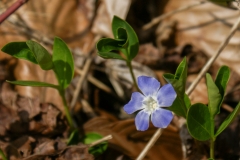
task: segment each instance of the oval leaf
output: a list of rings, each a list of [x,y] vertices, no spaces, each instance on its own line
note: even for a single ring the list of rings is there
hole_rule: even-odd
[[[184,87],[183,82],[182,80],[174,79],[174,75],[172,74],[166,73],[164,74],[163,75],[164,79],[169,83],[171,83],[178,95],[179,96],[182,98],[184,97],[185,89],[185,85]]]
[[[230,71],[229,67],[225,66],[222,66],[219,70],[217,74],[217,76],[215,82],[215,83],[219,90],[222,97],[224,97],[226,89],[227,84],[229,80],[230,75]]]
[[[218,88],[214,82],[210,74],[207,73],[206,76],[207,89],[208,93],[208,98],[209,102],[208,105],[209,111],[212,117],[213,119],[214,117],[214,116],[220,112],[220,108],[223,97],[221,95]]]
[[[26,43],[27,42],[11,42],[7,44],[0,50],[14,57],[21,59],[27,60],[33,63],[38,64],[37,60],[35,59],[34,55],[28,47]]]
[[[174,79],[179,79],[177,80],[182,79],[186,78],[184,79],[186,79],[187,75],[187,69],[188,65],[187,67],[187,61],[185,56],[184,58],[179,65],[175,73],[175,75]]]
[[[211,119],[211,115],[210,114],[207,106],[203,104],[199,103],[198,103],[191,106],[188,112],[187,119],[187,124],[189,132],[194,138],[200,141],[205,141],[210,139],[213,138],[214,127],[213,122]]]
[[[29,41],[26,42],[27,45],[34,55],[36,60],[40,66],[43,70],[49,70],[53,68],[52,57],[48,51],[42,46],[38,43],[34,41],[29,40]]]
[[[12,84],[23,86],[27,86],[38,87],[49,87],[57,89],[58,89],[60,88],[56,85],[43,82],[31,81],[8,81],[8,80],[6,81]]]
[[[71,81],[73,77],[74,73],[74,64],[72,55],[69,49],[65,43],[64,41],[57,37],[54,39],[53,52],[53,61],[54,69],[53,69],[57,77],[59,84],[63,89],[67,88]]]
[[[190,100],[186,94],[185,93],[184,99],[183,99],[178,96],[176,98],[172,105],[172,106],[165,108],[166,109],[171,111],[175,113],[176,115],[181,116],[185,118],[186,118],[187,114],[187,110],[188,108],[186,107],[190,107],[191,103],[190,104]]]
[[[216,138],[221,132],[227,128],[227,127],[234,119],[238,114],[240,110],[240,103],[238,103],[238,104],[235,108],[233,112],[230,113],[230,114],[224,121],[220,126],[217,131],[215,135]]]
[[[112,23],[112,28],[113,34],[115,39],[121,39],[126,37],[126,34],[124,33],[127,33],[127,39],[125,39],[125,41],[124,49],[126,46],[127,52],[126,54],[128,61],[130,61],[137,55],[139,47],[139,43],[138,38],[134,30],[133,29],[127,22],[116,16],[114,16]],[[122,29],[125,29],[126,32],[123,32]]]

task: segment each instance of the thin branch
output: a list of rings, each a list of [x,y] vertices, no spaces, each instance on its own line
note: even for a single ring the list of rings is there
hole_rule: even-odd
[[[29,0],[17,0],[13,5],[8,8],[5,12],[0,15],[0,24],[12,14],[19,8]]]
[[[110,135],[103,137],[103,138],[96,141],[90,144],[89,147],[92,147],[97,145],[105,141],[109,141],[108,140],[112,139],[112,135]]]
[[[140,154],[136,160],[141,160],[145,157],[147,153],[150,149],[155,143],[157,139],[161,136],[162,132],[162,129],[161,128],[157,129],[157,130],[148,143],[145,147],[144,149]]]
[[[146,30],[152,27],[157,24],[164,19],[177,13],[180,12],[187,10],[194,7],[198,6],[207,2],[206,0],[202,0],[204,1],[200,1],[196,3],[192,4],[188,6],[181,7],[177,9],[167,13],[155,18],[150,22],[143,26],[143,30]]]
[[[214,55],[210,58],[201,71],[198,75],[197,77],[187,90],[186,93],[188,95],[190,95],[199,82],[201,78],[205,75],[208,70],[213,63],[223,50],[229,42],[229,41],[234,34],[237,30],[240,23],[240,16],[239,19],[236,21],[227,37],[226,38],[220,45],[218,49]],[[138,157],[137,160],[141,160],[145,157],[147,153],[150,149],[155,143],[160,136],[162,132],[162,130],[160,127],[155,133],[143,150]]]
[[[238,29],[238,27],[240,23],[240,16],[239,18],[235,23],[232,28],[230,32],[226,38],[220,45],[218,49],[215,54],[211,57],[202,69],[200,73],[199,73],[197,77],[190,86],[187,90],[186,93],[188,95],[190,95],[201,79],[209,69],[210,67],[213,63],[223,50],[229,42],[231,38]]]
[[[108,93],[112,94],[113,92],[110,87],[109,87],[97,79],[91,75],[88,75],[87,78],[87,80],[99,88]],[[75,71],[80,75],[82,75],[83,71],[76,67],[75,66]]]
[[[86,77],[89,70],[89,68],[91,64],[92,60],[91,57],[87,59],[84,67],[82,71],[82,73],[77,83],[77,85],[73,95],[73,98],[71,102],[70,106],[71,110],[75,105],[77,101],[77,99],[82,87],[82,84]]]

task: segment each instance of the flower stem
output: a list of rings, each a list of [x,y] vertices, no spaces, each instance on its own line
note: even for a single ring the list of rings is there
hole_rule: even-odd
[[[214,141],[215,143],[214,139],[211,139],[210,142],[210,159],[213,160],[214,160],[214,143],[215,145]]]
[[[66,114],[67,120],[70,126],[70,130],[74,129],[73,121],[70,113],[69,108],[66,101],[65,96],[65,91],[63,90],[59,90],[60,95],[64,104],[65,116]]]
[[[4,153],[3,152],[1,148],[0,149],[0,155],[3,160],[8,160]]]
[[[130,72],[134,85],[139,92],[141,92],[139,88],[138,87],[134,73],[132,67],[131,61],[126,61],[128,67],[130,71]]]

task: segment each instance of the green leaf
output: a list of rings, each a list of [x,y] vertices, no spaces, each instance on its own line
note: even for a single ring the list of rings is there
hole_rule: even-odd
[[[21,59],[27,60],[33,63],[38,64],[38,63],[30,49],[28,47],[26,43],[24,42],[11,42],[7,44],[0,50],[14,57]]]
[[[169,73],[163,75],[164,78],[167,82],[172,84],[175,90],[178,94],[178,96],[179,96],[183,98],[184,98],[185,90],[187,75],[187,69],[188,71],[186,56],[179,65],[175,73],[175,75],[171,74],[167,74]]]
[[[110,52],[106,53],[102,52],[97,54],[99,55],[99,56],[106,59],[115,59],[126,60],[122,58],[122,56],[113,52]]]
[[[185,56],[184,58],[179,65],[175,73],[175,75],[174,79],[178,79],[178,80],[182,78],[182,79],[186,79],[187,75],[187,61]]]
[[[43,82],[31,81],[8,81],[8,80],[6,81],[12,84],[23,86],[27,86],[38,87],[49,87],[57,89],[59,89],[59,86],[56,85]]]
[[[42,46],[38,43],[34,41],[29,40],[29,41],[26,42],[27,45],[34,55],[35,58],[38,63],[43,70],[49,70],[53,68],[52,57],[48,51]]]
[[[92,155],[97,156],[101,154],[107,149],[108,143],[106,142],[102,142],[102,143],[95,146],[89,148],[89,153],[94,154]],[[83,142],[85,144],[90,144],[98,140],[103,138],[100,134],[94,133],[90,133],[86,134],[86,135]]]
[[[229,80],[230,75],[230,71],[229,67],[225,66],[222,66],[219,70],[217,74],[217,76],[215,82],[215,83],[219,90],[222,97],[224,97],[226,89],[227,84]]]
[[[130,61],[137,55],[139,47],[139,43],[138,38],[134,30],[133,29],[127,22],[116,16],[114,16],[112,24],[112,28],[113,34],[115,39],[122,39],[126,40],[123,42],[125,42],[122,47],[127,49],[127,52],[125,53],[127,57],[128,61]],[[125,32],[123,31],[124,29],[125,31]]]
[[[103,38],[101,39],[97,42],[96,47],[98,51],[98,55],[102,57],[103,58],[110,59],[108,58],[119,59],[124,60],[124,58],[119,54],[115,53],[118,49],[120,51],[124,50],[119,46],[123,46],[125,42],[123,41],[125,40],[118,40],[107,38]],[[115,52],[114,51],[115,49]]]
[[[227,128],[227,127],[234,119],[238,114],[240,110],[240,103],[238,103],[238,104],[233,111],[233,112],[230,113],[230,114],[224,121],[220,126],[215,134],[215,137],[217,137],[221,132]]]
[[[183,99],[178,96],[176,98],[171,107],[166,107],[165,109],[169,110],[175,113],[176,115],[181,116],[185,118],[186,118],[187,114],[187,109],[190,108],[191,105],[190,100],[186,94],[184,95],[184,99]]]
[[[214,134],[214,127],[212,119],[211,121],[211,116],[210,114],[207,106],[203,104],[199,103],[192,105],[189,109],[187,117],[187,124],[189,132],[191,135],[191,136],[200,141],[205,141],[210,139],[213,138]]]
[[[75,145],[79,143],[80,141],[79,135],[79,131],[80,130],[76,129],[71,132],[73,133],[71,133],[69,138],[68,139],[67,145]]]
[[[206,76],[207,89],[208,93],[208,98],[209,102],[208,105],[209,111],[212,117],[213,119],[214,117],[214,116],[220,112],[220,108],[223,97],[221,95],[218,88],[214,82],[210,74],[207,73]]]
[[[183,94],[185,93],[186,81],[187,77],[187,73],[188,69],[186,57],[184,57],[184,59],[182,61],[179,65],[175,73],[175,75],[174,79],[180,80],[179,81],[181,84],[182,85],[180,89],[179,87],[179,91]]]
[[[180,96],[182,99],[184,96],[185,90],[185,86],[183,84],[182,78],[181,80],[175,79],[173,78],[176,77],[172,74],[166,73],[167,74],[163,74],[164,79],[173,86],[179,97]]]
[[[71,81],[73,77],[74,73],[74,64],[72,55],[69,49],[65,43],[64,41],[57,37],[54,39],[53,52],[53,58],[52,56],[53,61],[54,69],[53,69],[57,77],[59,84],[63,89],[67,88]]]

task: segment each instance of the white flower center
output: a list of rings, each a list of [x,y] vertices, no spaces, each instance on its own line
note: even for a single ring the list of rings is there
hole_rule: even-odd
[[[151,112],[155,111],[156,108],[157,110],[158,104],[157,102],[152,96],[148,96],[150,97],[146,97],[143,101],[143,104],[147,105],[146,106],[146,108],[145,108],[147,111],[153,113]]]

